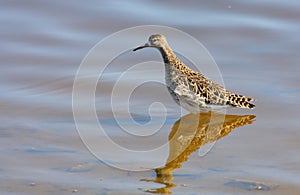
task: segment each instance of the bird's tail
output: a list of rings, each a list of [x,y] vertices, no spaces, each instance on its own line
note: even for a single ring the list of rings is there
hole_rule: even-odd
[[[255,107],[255,105],[248,102],[254,101],[255,100],[254,98],[250,98],[242,95],[232,94],[231,93],[228,97],[228,99],[227,104],[232,105],[230,106],[245,108],[254,109]]]

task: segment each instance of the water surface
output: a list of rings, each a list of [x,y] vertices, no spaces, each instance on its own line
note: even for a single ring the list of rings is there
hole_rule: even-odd
[[[0,144],[1,148],[0,187],[1,194],[68,194],[72,193],[87,194],[138,194],[150,192],[155,193],[194,194],[251,194],[257,190],[265,194],[297,194],[300,189],[299,117],[300,73],[299,61],[300,5],[299,1],[225,1],[216,3],[210,2],[110,1],[105,2],[65,1],[29,1],[10,1],[2,2],[1,11],[1,34],[0,121]],[[170,153],[163,157],[145,160],[166,163],[167,174],[162,174],[161,169],[138,172],[125,171],[108,166],[90,153],[81,140],[76,129],[72,112],[72,90],[75,74],[83,58],[96,43],[112,33],[129,27],[147,24],[167,25],[189,33],[205,45],[216,61],[222,74],[226,87],[230,90],[257,98],[256,110],[229,110],[229,115],[238,119],[246,115],[255,116],[255,122],[240,123],[237,127],[222,135],[209,153],[202,157],[199,153],[199,149],[205,141],[197,140],[195,146],[187,150],[182,160],[170,165],[167,159],[175,147],[170,146]],[[132,96],[132,113],[136,121],[142,124],[149,121],[148,108],[151,103],[157,101],[163,102],[168,109],[167,121],[162,131],[148,139],[137,139],[119,130],[115,124],[109,103],[111,89],[119,75],[130,65],[131,59],[161,60],[156,50],[146,50],[135,54],[128,52],[123,55],[125,67],[116,60],[105,73],[96,92],[96,106],[100,121],[111,128],[109,135],[112,139],[126,147],[133,149],[148,149],[164,143],[168,140],[180,118],[179,109],[170,99],[164,87],[156,83],[149,83],[138,88]],[[150,68],[133,74],[138,79],[144,75],[157,77],[160,73]],[[132,159],[124,155],[124,163],[140,162],[142,159]],[[131,81],[127,80],[124,84],[124,93]],[[130,36],[123,39],[130,40]]]

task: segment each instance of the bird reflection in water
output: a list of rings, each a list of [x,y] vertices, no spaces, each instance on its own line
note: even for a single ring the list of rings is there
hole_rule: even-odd
[[[156,177],[155,179],[141,179],[141,181],[149,182],[153,182],[165,185],[165,186],[161,188],[149,189],[143,191],[156,194],[172,194],[171,189],[177,185],[172,182],[174,178],[173,175],[173,170],[180,168],[183,162],[187,161],[189,156],[195,151],[199,149],[203,145],[211,143],[218,140],[223,137],[227,136],[233,129],[249,124],[253,123],[255,116],[253,115],[235,115],[223,114],[212,112],[207,112],[209,113],[192,114],[185,115],[175,122],[169,135],[169,155],[166,163],[164,167],[155,169]]]

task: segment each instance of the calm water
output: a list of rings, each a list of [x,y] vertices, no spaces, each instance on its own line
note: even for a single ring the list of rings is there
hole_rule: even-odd
[[[84,1],[3,1],[0,8],[1,36],[0,117],[0,164],[0,194],[9,194],[119,194],[167,193],[182,194],[252,194],[258,191],[262,194],[298,194],[300,189],[300,154],[299,149],[300,125],[299,116],[300,76],[299,56],[300,44],[300,3],[296,1],[242,1],[229,0],[217,3],[207,2],[200,3],[175,1],[170,2],[150,1],[95,1],[88,4]],[[108,134],[112,140],[131,150],[147,150],[163,144],[176,135],[193,143],[181,151],[182,143],[169,142],[169,151],[162,157],[145,156],[142,160],[123,154],[119,166],[127,165],[136,166],[160,163],[164,165],[160,169],[136,172],[122,170],[108,166],[90,153],[80,138],[75,126],[72,110],[72,88],[76,72],[81,62],[90,49],[98,42],[107,36],[122,29],[145,24],[165,25],[179,29],[190,34],[204,44],[216,61],[222,74],[226,88],[257,98],[256,110],[230,110],[231,115],[225,115],[225,123],[217,122],[207,131],[207,121],[212,116],[200,115],[200,126],[194,125],[196,131],[191,132],[187,131],[198,117],[187,115],[180,120],[186,122],[187,128],[177,126],[180,115],[178,106],[173,103],[162,85],[155,83],[146,84],[136,89],[132,95],[131,112],[136,122],[143,125],[149,121],[148,110],[149,105],[156,101],[164,103],[168,110],[167,119],[162,129],[149,139],[132,136],[119,130],[108,103],[113,85],[123,71],[130,66],[132,59],[144,60],[143,54],[149,60],[161,60],[157,51],[147,50],[134,54],[129,51],[121,55],[122,63],[116,59],[105,72],[96,91],[96,107],[99,120],[110,130]],[[162,77],[164,73],[150,66],[148,70],[140,70],[131,76],[135,79]],[[207,155],[201,157],[199,148],[218,139],[218,141]],[[124,94],[133,80],[124,80]],[[154,109],[154,120],[160,121],[161,113]],[[121,107],[116,111],[121,115],[126,111]],[[106,153],[114,153],[104,143]],[[132,37],[128,36],[123,39],[130,41]],[[123,116],[122,120],[126,122],[130,120]],[[174,155],[180,150],[182,155]]]

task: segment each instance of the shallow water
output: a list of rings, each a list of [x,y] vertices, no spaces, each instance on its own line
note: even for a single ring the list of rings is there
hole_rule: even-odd
[[[1,148],[0,187],[1,194],[115,194],[167,193],[182,194],[251,194],[257,191],[266,194],[297,194],[300,189],[299,114],[300,76],[299,38],[300,28],[300,3],[296,1],[283,2],[279,1],[231,1],[215,3],[209,2],[202,3],[174,1],[170,2],[148,1],[113,1],[109,2],[59,1],[9,1],[1,3],[1,33],[0,122],[0,144]],[[119,162],[114,162],[107,158],[100,160],[90,152],[80,138],[75,125],[72,109],[72,93],[74,78],[81,62],[92,47],[99,41],[117,31],[134,26],[147,24],[165,25],[179,29],[191,35],[205,45],[217,63],[227,88],[256,98],[256,110],[231,109],[226,117],[241,120],[244,115],[252,115],[250,120],[235,125],[235,121],[217,124],[216,129],[203,133],[207,120],[200,120],[200,126],[189,124],[199,132],[201,139],[197,139],[195,131],[183,133],[180,138],[184,140],[182,156],[174,155],[173,151],[181,151],[176,144],[168,141],[174,133],[181,115],[181,121],[199,119],[180,112],[180,108],[172,101],[163,85],[159,83],[151,82],[138,87],[131,96],[130,107],[133,121],[128,117],[120,99],[116,101],[118,118],[126,125],[131,125],[135,122],[140,125],[147,124],[150,120],[148,109],[153,102],[162,102],[167,108],[166,112],[152,105],[153,126],[160,124],[162,116],[167,117],[161,129],[151,136],[137,137],[120,130],[115,120],[109,103],[113,86],[122,73],[133,64],[151,60],[161,61],[157,51],[149,49],[134,53],[129,50],[121,55],[106,69],[97,86],[95,103],[98,120],[107,130],[108,136],[116,143],[130,150],[142,151],[165,145],[167,149],[158,155],[146,155],[142,158],[124,153],[116,153],[102,140],[94,140],[101,146],[99,150],[112,158],[118,157]],[[146,70],[138,70],[122,83],[123,94],[134,83],[146,78],[163,79],[163,73],[158,66],[153,66]],[[103,162],[119,167],[131,169],[148,169],[161,164],[159,169],[135,172],[109,166]],[[129,41],[133,38],[129,35],[123,39]],[[141,41],[146,41],[148,34],[139,34],[146,37]],[[88,75],[87,80],[96,76]],[[172,41],[171,45],[180,45]],[[206,145],[216,140],[215,144]]]

